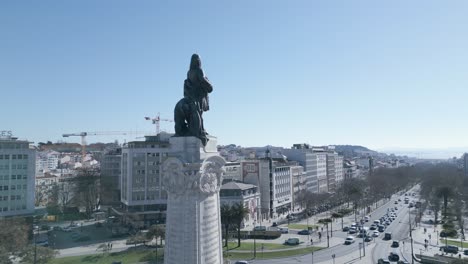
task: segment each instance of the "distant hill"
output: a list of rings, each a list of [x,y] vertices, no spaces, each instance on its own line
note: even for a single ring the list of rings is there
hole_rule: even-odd
[[[356,157],[361,155],[366,156],[370,155],[377,154],[377,152],[362,146],[352,145],[335,145],[335,150],[338,154],[342,155],[346,158]]]

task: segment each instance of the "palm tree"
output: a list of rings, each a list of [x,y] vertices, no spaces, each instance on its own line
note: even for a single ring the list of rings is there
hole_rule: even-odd
[[[237,231],[238,242],[238,246],[239,248],[241,244],[240,239],[240,235],[241,225],[245,217],[249,214],[249,210],[248,209],[244,207],[243,203],[236,203],[231,207],[232,217],[231,215],[234,224],[236,225]]]
[[[232,213],[231,206],[227,204],[222,204],[220,210],[222,226],[223,224],[225,231],[225,246],[227,249],[228,245],[228,238],[229,226],[231,225],[232,221]]]

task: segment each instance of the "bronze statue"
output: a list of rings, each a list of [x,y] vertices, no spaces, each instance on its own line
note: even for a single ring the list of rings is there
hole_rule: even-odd
[[[201,61],[198,54],[193,54],[191,58],[190,68],[187,74],[187,78],[184,82],[184,97],[176,105],[174,110],[175,132],[175,136],[193,136],[199,138],[202,142],[204,146],[208,141],[207,133],[204,128],[202,114],[204,112],[209,110],[209,100],[208,93],[212,92],[213,88],[211,84],[201,68]]]

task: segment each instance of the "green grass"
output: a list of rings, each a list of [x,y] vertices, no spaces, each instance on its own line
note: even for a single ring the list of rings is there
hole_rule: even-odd
[[[257,242],[256,245],[257,251],[261,250],[263,244],[265,250],[286,249],[290,249],[296,247],[296,246],[287,245],[270,243],[261,243]],[[237,242],[228,242],[228,246],[229,250],[253,250],[254,246],[254,243],[248,242],[242,242],[241,240],[241,246],[237,248]],[[224,250],[226,249],[223,243],[223,246]]]
[[[306,248],[302,248],[290,250],[271,252],[266,252],[262,253],[261,251],[257,251],[257,254],[256,259],[263,259],[280,258],[298,255],[302,255],[310,253],[313,251],[317,251],[323,248],[317,247],[308,247]],[[228,252],[224,252],[225,254],[225,258],[234,259],[253,259],[253,252],[245,253]]]
[[[155,261],[155,249],[144,249],[140,250],[136,250],[129,250],[121,252],[114,253],[98,254],[78,256],[59,258],[54,259],[48,262],[50,264],[87,264],[85,263],[94,264],[109,264],[115,261],[122,261],[122,263],[134,263],[150,261]],[[162,260],[163,249],[158,249],[158,260]]]
[[[460,247],[461,243],[460,245],[460,240],[453,240],[447,239],[447,243],[448,245],[452,245],[455,246]],[[441,238],[440,241],[439,245],[442,246],[446,245],[445,238]],[[468,242],[464,242],[462,243],[463,247],[463,248],[467,248],[468,250]]]
[[[289,223],[288,228],[293,229],[300,229],[300,230],[304,229],[308,229],[308,226],[311,227],[313,228],[311,229],[315,229],[318,226],[316,225],[310,225],[306,226],[308,225],[302,224],[290,224]]]

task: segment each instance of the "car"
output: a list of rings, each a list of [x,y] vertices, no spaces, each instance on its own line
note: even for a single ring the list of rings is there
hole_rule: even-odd
[[[62,231],[66,232],[70,232],[73,230],[69,227],[66,227],[62,229]]]
[[[386,240],[391,240],[392,238],[392,233],[390,232],[386,232],[383,239]]]
[[[398,204],[398,201],[395,201],[394,204]]]
[[[380,234],[381,233],[377,231],[373,231],[372,234],[373,237],[378,237]]]
[[[352,236],[348,236],[345,240],[344,244],[347,245],[349,245],[355,242],[355,238]]]
[[[379,220],[374,220],[373,223],[377,225],[382,223],[381,222],[380,220]]]
[[[355,234],[356,233],[356,229],[354,228],[350,228],[348,232],[350,234]]]
[[[277,222],[273,222],[272,227],[277,227],[278,226]]]
[[[379,226],[378,231],[379,232],[384,232],[385,231],[385,227],[383,226]]]
[[[446,253],[450,253],[457,254],[459,250],[458,247],[454,246],[450,246],[450,245],[448,246],[444,246],[440,247],[440,251],[441,250]]]
[[[241,260],[242,261],[237,261],[233,264],[249,264],[249,262],[247,261]]]
[[[380,264],[391,264],[391,262],[387,259],[379,258],[377,263]]]
[[[364,239],[365,242],[370,242],[374,239],[370,236],[366,236]]]
[[[398,201],[401,201],[401,198],[399,198]]]
[[[289,231],[288,227],[280,227],[279,230],[281,233],[285,234],[289,233]]]
[[[468,255],[468,249],[467,249],[465,250],[464,251],[464,255]]]
[[[348,232],[350,228],[348,226],[344,226],[342,230],[342,231],[347,232]]]
[[[398,207],[393,208],[396,210],[398,210]]]
[[[409,262],[405,260],[400,260],[396,263],[399,264],[409,264]]]
[[[299,238],[295,237],[290,237],[292,238],[288,238],[285,242],[285,244],[290,245],[298,245],[300,242]]]
[[[63,231],[63,228],[59,226],[54,226],[53,229],[55,231]]]
[[[371,230],[376,230],[377,228],[377,226],[373,224],[368,228]]]
[[[38,246],[48,247],[49,245],[48,241],[46,240],[42,241],[37,241],[35,244]]]
[[[386,226],[387,224],[387,226],[391,224],[391,222],[390,221],[386,221],[385,224]]]
[[[388,258],[390,262],[391,261],[399,261],[400,258],[398,254],[393,252],[391,252]]]
[[[267,230],[266,226],[255,226],[253,230],[254,231],[266,231]]]
[[[297,233],[300,235],[309,235],[312,233],[308,230],[302,230]]]
[[[371,219],[370,218],[369,216],[365,216],[364,218],[365,222],[367,222]]]
[[[399,246],[399,242],[394,240],[391,245],[391,247],[396,248],[400,247]]]

